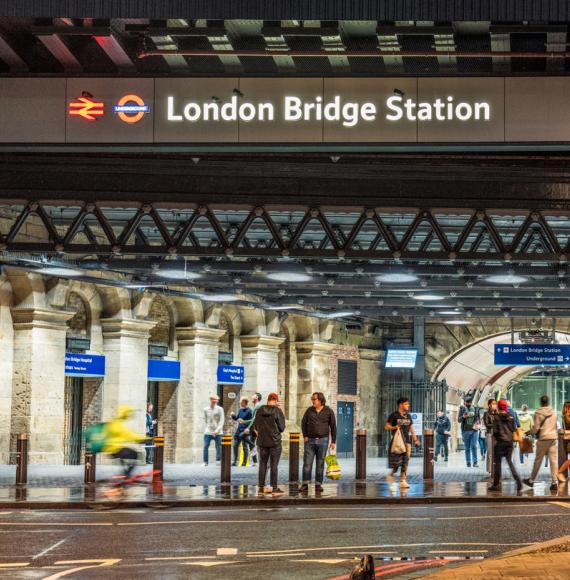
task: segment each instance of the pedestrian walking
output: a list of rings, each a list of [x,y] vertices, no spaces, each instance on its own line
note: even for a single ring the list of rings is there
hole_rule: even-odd
[[[508,401],[501,399],[498,403],[498,413],[493,422],[494,449],[493,453],[494,461],[494,469],[493,484],[489,487],[489,491],[501,491],[502,465],[502,459],[505,458],[508,464],[513,477],[516,482],[518,493],[522,488],[522,482],[512,460],[512,456],[514,445],[513,438],[513,434],[516,428],[514,415],[508,409]]]
[[[535,458],[531,476],[523,481],[529,487],[533,486],[541,466],[542,459],[546,456],[549,460],[551,475],[551,482],[550,491],[556,491],[558,486],[558,471],[557,467],[558,461],[558,443],[557,414],[549,405],[549,396],[543,395],[540,400],[541,407],[536,412],[534,418],[534,423],[531,431],[537,438]]]
[[[562,483],[567,483],[567,473],[570,466],[570,460],[567,458],[570,454],[570,401],[565,401],[562,412],[562,426],[563,432],[564,456],[566,457],[566,461],[560,466],[558,473],[558,480]]]
[[[485,427],[487,448],[486,463],[486,469],[492,479],[494,468],[494,447],[493,424],[498,414],[497,400],[493,398],[487,401],[487,409],[484,414],[482,422]]]
[[[145,446],[146,464],[153,464],[153,447],[152,438],[156,435],[156,431],[157,419],[153,415],[153,404],[150,402],[147,403],[146,418],[146,428],[145,433],[147,438],[147,442]]]
[[[445,414],[443,410],[438,410],[434,428],[436,440],[434,460],[437,462],[440,452],[445,462],[448,462],[449,451],[448,446],[448,441],[451,434],[451,421]]]
[[[329,448],[334,451],[336,447],[336,419],[333,410],[326,404],[326,398],[322,392],[314,392],[311,397],[311,405],[304,414],[301,425],[304,439],[303,473],[302,492],[306,492],[311,479],[313,463],[316,458],[315,476],[316,492],[322,491],[325,457]]]
[[[240,451],[240,447],[243,447],[243,457],[242,466],[246,466],[249,454],[250,443],[249,436],[245,434],[246,426],[246,421],[249,422],[252,418],[252,411],[249,407],[247,398],[243,397],[240,401],[240,408],[237,414],[233,413],[229,416],[238,423],[234,436],[234,446],[233,444],[234,457],[233,466],[237,466],[239,462]]]
[[[472,397],[468,396],[464,400],[464,406],[461,405],[458,416],[458,421],[461,426],[462,438],[464,446],[467,467],[478,467],[478,452],[477,454],[480,424],[479,411],[473,406]]]
[[[414,431],[412,416],[409,414],[410,406],[409,398],[402,397],[397,400],[398,409],[388,417],[384,429],[391,432],[389,451],[388,458],[391,471],[387,476],[387,480],[390,485],[394,485],[394,476],[400,468],[400,487],[405,488],[410,487],[407,481],[407,472],[411,450],[411,441],[418,447],[419,441]]]
[[[221,445],[224,422],[224,411],[222,407],[218,405],[219,399],[217,395],[213,394],[209,396],[210,402],[209,406],[205,407],[204,412],[204,424],[205,422],[204,434],[203,465],[208,467],[209,459],[209,449],[211,441],[215,441],[216,457],[217,464],[221,461]]]
[[[521,412],[519,415],[519,423],[520,427],[523,431],[523,441],[519,443],[519,458],[521,464],[526,464],[529,455],[532,451],[532,434],[533,418],[528,409],[528,405],[524,404],[521,408]]]
[[[257,438],[257,444],[259,452],[259,466],[258,495],[269,494],[276,496],[284,493],[278,486],[278,465],[282,450],[282,434],[285,429],[285,417],[278,405],[279,398],[277,393],[269,393],[266,405],[261,406],[257,411],[253,425]],[[270,468],[270,487],[265,487],[268,463]]]
[[[245,428],[244,429],[244,435],[248,438],[248,442],[250,450],[250,454],[253,464],[257,464],[257,458],[256,435],[252,427],[254,421],[258,410],[263,406],[262,397],[261,393],[257,392],[252,396],[253,409],[252,418],[248,421],[244,421]]]

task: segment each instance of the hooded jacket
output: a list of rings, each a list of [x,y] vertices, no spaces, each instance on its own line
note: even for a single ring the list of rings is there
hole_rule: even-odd
[[[277,447],[281,446],[281,435],[285,429],[285,418],[283,413],[280,408],[275,405],[263,405],[256,414],[253,426],[257,433],[257,445],[260,447]]]
[[[104,449],[105,452],[112,454],[134,443],[138,443],[143,442],[146,438],[145,436],[132,431],[125,426],[125,422],[134,412],[134,408],[127,405],[123,405],[119,407],[117,416],[107,423],[105,431],[106,439]]]
[[[534,420],[534,424],[532,429],[532,433],[535,434],[539,433],[538,440],[558,440],[557,417],[556,412],[551,407],[547,406],[541,408],[535,412]]]
[[[506,412],[500,411],[495,417],[493,424],[493,432],[496,442],[513,442],[513,434],[516,428],[514,415],[507,411]]]
[[[518,416],[520,426],[525,434],[532,430],[533,424],[533,419],[531,414],[527,412],[521,412]]]

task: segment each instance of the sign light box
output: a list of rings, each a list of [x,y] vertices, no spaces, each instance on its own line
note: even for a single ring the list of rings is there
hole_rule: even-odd
[[[415,368],[418,352],[417,348],[408,348],[404,349],[388,349],[386,355],[385,368],[411,369]]]

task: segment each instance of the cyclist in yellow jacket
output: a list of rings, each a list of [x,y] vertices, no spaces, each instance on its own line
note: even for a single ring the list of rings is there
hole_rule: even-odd
[[[120,460],[124,470],[125,479],[129,479],[138,459],[138,453],[131,445],[135,443],[142,443],[146,440],[146,436],[132,431],[126,427],[125,423],[135,411],[133,407],[126,405],[119,406],[118,415],[107,423],[105,432],[106,438],[103,451]]]

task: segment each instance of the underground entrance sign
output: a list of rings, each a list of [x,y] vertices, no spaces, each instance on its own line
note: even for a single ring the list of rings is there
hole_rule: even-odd
[[[570,364],[570,344],[497,344],[494,348],[494,364],[512,366],[518,365],[525,366],[562,366]]]

